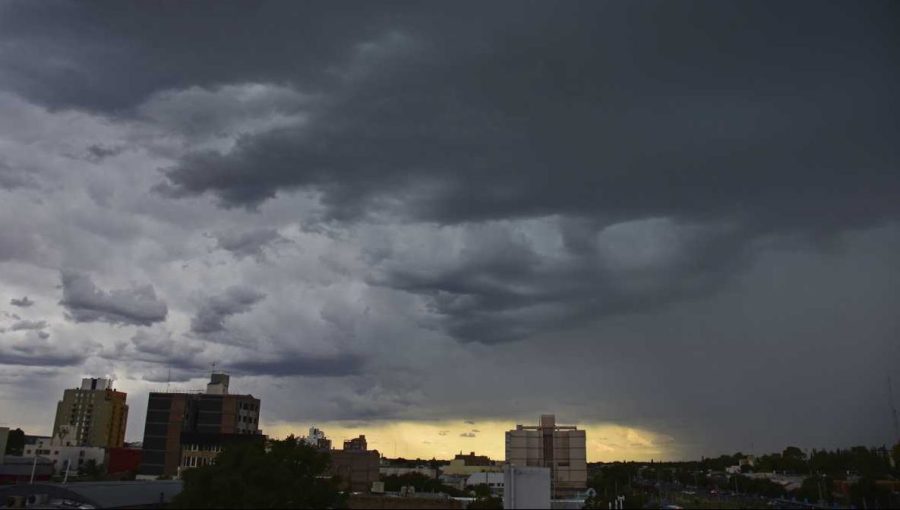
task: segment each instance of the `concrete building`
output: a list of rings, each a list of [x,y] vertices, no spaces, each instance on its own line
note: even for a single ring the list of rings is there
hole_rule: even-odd
[[[267,438],[260,434],[231,434],[213,433],[181,432],[181,459],[179,472],[187,469],[214,464],[216,458],[225,446],[238,443],[259,442],[263,444]]]
[[[330,447],[331,442],[320,429],[313,427],[307,437],[303,441],[323,451],[327,451],[330,455],[329,475],[339,477],[341,489],[353,492],[370,492],[373,482],[379,481],[381,457],[377,450],[368,451],[365,436],[345,441],[345,450],[326,450],[325,445]]]
[[[330,474],[340,477],[340,487],[344,490],[348,490],[352,492],[369,492],[373,483],[379,481],[380,455],[378,451],[346,450],[331,450],[331,457]]]
[[[126,404],[127,393],[114,390],[112,381],[108,379],[84,378],[80,388],[68,389],[64,391],[63,399],[58,402],[56,415],[52,431],[53,436],[59,435],[61,426],[70,427],[73,444],[106,448],[123,446],[127,422],[128,408]]]
[[[367,451],[367,443],[365,435],[361,435],[356,438],[345,440],[344,443],[343,450],[348,451]]]
[[[456,455],[454,459],[447,465],[441,468],[442,474],[450,476],[468,476],[475,473],[488,472],[502,472],[502,467],[493,462],[488,456],[478,455],[471,451],[469,454],[465,455],[461,453]]]
[[[105,448],[90,446],[80,446],[76,440],[72,429],[65,425],[60,427],[59,434],[51,438],[38,438],[34,444],[26,445],[23,454],[23,458],[30,458],[39,457],[49,459],[53,466],[55,473],[61,475],[69,471],[70,476],[76,476],[79,469],[84,467],[92,461],[98,467],[104,463],[106,452]]]
[[[502,472],[480,472],[478,473],[474,473],[467,478],[466,485],[467,486],[475,487],[481,485],[487,485],[493,495],[499,495],[503,493],[506,475]]]
[[[503,468],[504,481],[503,496],[503,503],[504,509],[551,509],[551,469],[544,467],[525,467],[506,464]]]
[[[139,448],[121,447],[123,448],[113,448],[107,449],[104,464],[108,475],[115,477],[122,477],[137,473],[140,467],[143,451]]]
[[[585,432],[573,426],[556,426],[554,415],[542,415],[539,426],[529,426],[517,425],[516,429],[506,432],[506,462],[514,466],[525,467],[545,467],[550,469],[550,477],[553,497],[562,498],[574,495],[585,490],[587,481],[586,440]]]
[[[229,393],[229,375],[214,372],[205,392],[187,393],[168,393],[154,392],[149,394],[143,445],[143,456],[139,473],[141,477],[176,476],[184,463],[182,434],[187,440],[197,434],[205,434],[215,436],[244,435],[262,437],[258,425],[261,401],[251,395],[237,395]],[[206,439],[204,444],[210,444],[210,440]]]
[[[438,475],[437,469],[422,465],[418,466],[394,466],[382,461],[379,470],[380,476],[402,476],[415,473],[425,476],[429,478],[436,479]]]
[[[328,439],[323,431],[315,427],[310,427],[309,430],[308,435],[302,439],[303,442],[320,450],[330,451],[332,447],[332,442]]]
[[[8,484],[27,484],[33,480],[35,482],[48,481],[54,473],[54,467],[50,459],[43,457],[25,457],[6,455],[0,462],[0,486]],[[3,501],[2,496],[0,496],[0,505]]]

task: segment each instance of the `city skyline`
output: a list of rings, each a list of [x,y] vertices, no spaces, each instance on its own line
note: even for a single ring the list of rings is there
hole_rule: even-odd
[[[409,456],[488,450],[497,431],[547,413],[587,431],[588,460],[684,459],[747,451],[895,444],[887,377],[900,384],[900,124],[898,3],[608,2],[458,4],[286,2],[94,3],[0,1],[0,425],[50,435],[57,400],[83,377],[111,378],[128,397],[127,441],[140,440],[150,391],[202,389],[213,366],[230,373],[242,392],[262,400],[259,427],[279,437],[318,425],[338,442],[361,431],[378,450],[401,438]]]

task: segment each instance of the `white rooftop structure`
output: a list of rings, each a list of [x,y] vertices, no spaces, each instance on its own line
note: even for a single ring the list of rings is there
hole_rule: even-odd
[[[101,378],[84,378],[83,377],[80,390],[109,390],[113,389],[113,382],[111,379]]]

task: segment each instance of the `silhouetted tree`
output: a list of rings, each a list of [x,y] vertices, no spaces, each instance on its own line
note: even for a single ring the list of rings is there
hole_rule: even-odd
[[[215,464],[187,470],[183,473],[184,489],[173,501],[173,506],[180,508],[331,508],[344,506],[345,498],[338,490],[337,480],[325,475],[331,459],[328,453],[319,451],[291,436],[283,441],[272,441],[270,451],[266,450],[261,442],[227,445],[216,459]]]
[[[25,434],[21,429],[17,428],[15,430],[11,430],[8,435],[8,440],[5,451],[5,454],[10,455],[22,455],[25,444]]]

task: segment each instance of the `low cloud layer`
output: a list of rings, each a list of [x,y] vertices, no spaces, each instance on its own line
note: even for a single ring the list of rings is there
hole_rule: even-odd
[[[35,302],[31,300],[26,296],[20,298],[12,298],[9,303],[14,306],[23,308],[32,306]]]
[[[258,258],[262,257],[266,247],[278,242],[284,242],[285,238],[280,235],[276,229],[268,228],[262,228],[246,231],[240,231],[220,232],[214,235],[217,243],[217,248],[230,252],[238,259],[250,256]]]
[[[249,311],[254,305],[263,299],[265,295],[248,287],[231,287],[220,295],[212,296],[201,306],[196,315],[191,321],[191,331],[200,334],[206,334],[224,331],[226,319],[234,315]]]
[[[119,325],[135,325],[148,326],[154,323],[165,321],[168,311],[166,304],[158,298],[152,285],[134,286],[127,289],[117,289],[106,292],[96,287],[89,275],[70,271],[62,271],[63,300],[59,302],[67,310],[69,318],[76,322],[103,322]]]

